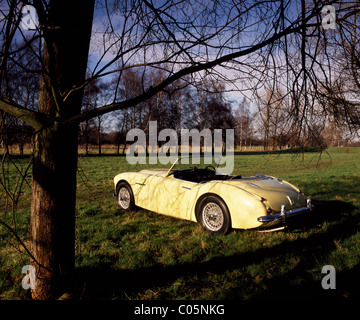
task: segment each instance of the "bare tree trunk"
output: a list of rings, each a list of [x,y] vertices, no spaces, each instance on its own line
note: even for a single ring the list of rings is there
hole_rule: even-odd
[[[243,115],[244,110],[243,110],[241,115],[240,122],[240,151],[242,151],[243,139],[243,121],[244,113]]]
[[[9,153],[9,150],[7,140],[6,126],[5,119],[5,114],[2,110],[0,113],[0,146],[1,148],[5,148],[5,152],[3,153]]]
[[[30,227],[31,243],[31,251],[36,260],[41,266],[36,264],[36,288],[33,292],[33,299],[49,299],[54,298],[61,292],[55,292],[55,288],[62,291],[66,279],[74,269],[75,225],[76,176],[77,160],[77,127],[64,128],[56,129],[46,129],[37,134],[35,140],[35,150],[33,166],[32,195]]]
[[[31,252],[35,260],[31,262],[36,268],[36,288],[31,292],[34,299],[52,299],[57,297],[74,269],[75,233],[75,214],[78,124],[66,126],[61,123],[72,116],[80,113],[83,94],[83,90],[76,90],[69,94],[65,101],[64,97],[67,92],[83,82],[85,75],[91,30],[94,1],[82,0],[75,1],[63,0],[50,1],[49,11],[49,21],[50,27],[44,31],[45,42],[44,47],[44,66],[46,70],[41,80],[39,100],[39,111],[48,117],[50,125],[38,131],[35,137],[32,188],[32,195],[30,227]]]
[[[101,155],[102,153],[101,146],[102,142],[101,135],[102,135],[101,130],[101,116],[98,117],[97,135],[98,151],[98,155]]]

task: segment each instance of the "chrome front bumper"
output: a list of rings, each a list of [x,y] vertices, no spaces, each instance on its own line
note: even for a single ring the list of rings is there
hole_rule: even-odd
[[[258,217],[257,220],[260,222],[273,224],[274,223],[286,223],[287,219],[295,216],[301,214],[312,211],[313,207],[311,200],[312,199],[307,199],[307,205],[308,206],[299,208],[292,210],[286,211],[285,209],[285,205],[281,205],[281,212],[278,214],[263,216]]]

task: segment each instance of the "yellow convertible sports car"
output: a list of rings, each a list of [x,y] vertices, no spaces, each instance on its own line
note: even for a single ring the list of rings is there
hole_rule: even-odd
[[[216,233],[227,233],[231,228],[238,229],[264,228],[271,229],[282,227],[295,216],[302,214],[308,214],[312,209],[311,201],[297,188],[288,182],[271,176],[261,175],[246,177],[238,175],[231,175],[219,174],[213,165],[208,165],[203,168],[194,166],[186,168],[176,168],[177,160],[169,170],[160,169],[121,173],[115,176],[114,180],[116,201],[122,210],[132,210],[137,206],[154,212],[200,223],[204,229]]]

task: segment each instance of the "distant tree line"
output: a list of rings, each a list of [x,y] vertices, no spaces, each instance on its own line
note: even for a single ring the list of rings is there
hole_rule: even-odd
[[[143,130],[148,134],[149,121],[157,121],[157,129],[159,133],[164,128],[174,129],[179,135],[182,128],[202,130],[206,128],[210,129],[213,134],[213,129],[234,129],[235,135],[235,147],[239,150],[253,146],[263,146],[265,150],[271,150],[301,146],[329,146],[350,145],[352,136],[349,132],[338,127],[331,116],[319,118],[318,124],[310,123],[310,129],[303,131],[301,136],[297,127],[291,127],[293,123],[288,107],[291,102],[286,100],[283,92],[268,90],[253,103],[244,97],[239,101],[232,101],[227,98],[225,84],[217,80],[211,79],[198,84],[184,78],[175,82],[149,99],[141,102],[133,107],[117,111],[110,114],[101,115],[80,123],[78,139],[80,147],[85,154],[94,153],[102,154],[102,148],[103,144],[112,145],[116,154],[123,154],[127,145],[126,134],[130,129],[139,128]],[[166,75],[164,69],[156,69],[141,72],[130,69],[124,70],[121,79],[114,77],[107,80],[98,79],[90,83],[85,89],[82,108],[86,112],[99,106],[108,103],[114,99],[129,99],[137,95],[142,91],[144,86],[156,86]],[[18,145],[19,153],[23,155],[24,145],[31,146],[34,130],[20,119],[7,114],[1,114],[1,147],[6,148],[10,145]],[[35,108],[37,104],[37,96],[33,93],[38,91],[39,82],[32,77],[23,76],[14,64],[13,72],[7,76],[15,78],[11,82],[14,87],[10,91],[14,99],[22,100],[30,107]]]

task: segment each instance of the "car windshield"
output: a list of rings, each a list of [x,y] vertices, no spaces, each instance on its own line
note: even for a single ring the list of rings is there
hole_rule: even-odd
[[[191,181],[197,183],[204,182],[212,180],[220,180],[237,179],[241,178],[240,176],[228,175],[221,172],[221,170],[224,165],[222,162],[220,156],[219,158],[204,156],[200,156],[196,157],[181,157],[176,160],[168,171],[167,175],[171,175],[176,178],[182,180]]]
[[[170,172],[173,173],[181,170],[196,169],[207,169],[205,168],[211,169],[214,171],[221,167],[223,165],[220,158],[216,158],[211,156],[188,156],[186,157],[180,157],[175,160],[172,165]]]

